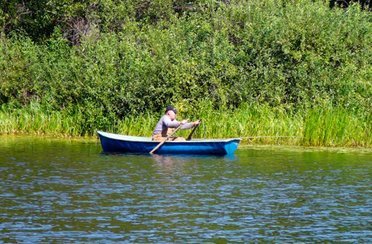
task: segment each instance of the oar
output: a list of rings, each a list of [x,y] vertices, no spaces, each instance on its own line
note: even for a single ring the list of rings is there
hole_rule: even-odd
[[[160,147],[173,135],[181,128],[181,125],[179,125],[176,129],[161,142],[153,149],[150,151],[150,154],[152,154]]]
[[[199,123],[199,124],[195,126],[189,135],[186,140],[189,141],[190,141],[193,134],[197,128],[200,124],[202,120],[200,118]]]

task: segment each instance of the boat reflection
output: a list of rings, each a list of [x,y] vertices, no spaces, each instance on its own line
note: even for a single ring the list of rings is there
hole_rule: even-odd
[[[231,155],[220,156],[200,155],[183,155],[179,154],[175,155],[162,155],[154,154],[150,156],[158,163],[166,164],[187,162],[196,160],[199,161],[208,161],[221,160],[221,159],[227,162],[230,162],[235,161],[238,159],[236,155],[235,154]]]

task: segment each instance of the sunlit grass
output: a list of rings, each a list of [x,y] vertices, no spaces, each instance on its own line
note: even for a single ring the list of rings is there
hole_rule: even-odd
[[[202,106],[199,110],[178,113],[178,119],[188,118],[191,120],[202,119],[202,123],[194,133],[193,138],[223,138],[240,137],[245,144],[291,145],[312,146],[322,146],[333,147],[337,146],[356,147],[371,147],[371,125],[370,116],[359,117],[351,115],[344,109],[336,108],[313,109],[306,112],[299,112],[295,114],[290,114],[283,109],[266,106],[251,106],[247,105],[235,110],[216,110],[208,106]],[[97,130],[101,130],[128,135],[143,136],[151,136],[153,129],[162,114],[152,114],[148,113],[135,116],[129,116],[117,121],[106,128],[93,128],[91,132],[83,131],[85,127],[81,126],[82,121],[90,121],[77,114],[70,115],[56,111],[47,113],[37,106],[15,110],[0,109],[0,134],[16,134],[49,135],[61,137],[94,136]],[[177,132],[177,135],[187,137],[191,130]]]
[[[370,116],[365,116],[365,118],[359,118],[348,113],[345,109],[339,108],[328,108],[322,109],[320,108],[309,111],[306,116],[304,122],[303,138],[302,145],[321,146],[337,146],[341,145],[350,146],[358,146],[371,147],[371,125]]]
[[[47,113],[43,112],[40,108],[32,104],[31,106],[17,110],[8,110],[4,109],[0,110],[0,134],[19,134],[42,135],[53,135],[61,137],[72,136],[79,136],[81,135],[77,121],[78,118],[67,116],[61,112],[55,111],[56,112]]]

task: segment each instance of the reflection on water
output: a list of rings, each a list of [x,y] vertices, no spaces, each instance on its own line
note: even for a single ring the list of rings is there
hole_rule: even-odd
[[[284,152],[272,150],[238,150],[234,158],[197,156],[123,155],[103,155],[97,142],[75,142],[29,138],[0,138],[0,220],[1,242],[13,242],[125,241],[130,242],[247,242],[251,241],[302,242],[344,241],[353,242],[369,242],[371,238],[371,154],[315,152]]]

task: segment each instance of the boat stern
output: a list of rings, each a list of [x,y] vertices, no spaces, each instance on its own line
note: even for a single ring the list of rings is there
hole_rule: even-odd
[[[234,139],[230,141],[224,145],[224,149],[226,153],[226,155],[230,155],[234,154],[235,150],[236,151],[241,140],[239,137],[238,139]]]

